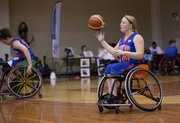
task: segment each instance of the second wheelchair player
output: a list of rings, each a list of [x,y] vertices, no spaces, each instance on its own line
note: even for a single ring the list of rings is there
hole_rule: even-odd
[[[109,64],[105,69],[105,74],[122,74],[125,70],[129,70],[136,67],[142,60],[143,62],[144,46],[144,40],[142,36],[137,32],[137,23],[136,18],[130,15],[125,15],[122,19],[120,23],[120,31],[125,35],[121,38],[120,39],[115,47],[111,47],[105,40],[105,33],[101,32],[96,32],[95,37],[96,35],[97,39],[106,50],[110,53],[117,59],[119,60],[119,63]],[[107,82],[108,84],[108,93],[105,95],[103,97],[108,100],[117,100],[122,96],[118,96],[117,93],[117,86],[116,84],[114,88],[112,94],[111,93],[112,87],[114,80],[113,78],[109,78]]]
[[[12,50],[18,55],[19,59],[15,60],[14,59],[11,65],[11,67],[15,67],[18,66],[21,61],[27,60],[28,64],[28,67],[26,72],[27,74],[31,74],[32,73],[32,69],[33,65],[32,66],[32,61],[34,58],[34,54],[30,47],[28,45],[23,39],[16,37],[13,36],[13,32],[8,28],[2,28],[0,31],[0,41],[7,45],[11,46]]]

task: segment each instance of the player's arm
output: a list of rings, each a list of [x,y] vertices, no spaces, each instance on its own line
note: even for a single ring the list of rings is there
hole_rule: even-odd
[[[110,53],[112,54],[114,49],[114,48],[107,43],[104,38],[105,38],[105,33],[99,32],[98,32],[94,35],[96,36],[98,40],[104,48],[105,49]]]
[[[32,67],[32,63],[30,54],[28,49],[26,49],[28,48],[23,45],[17,40],[18,41],[14,41],[13,46],[15,48],[21,50],[24,54],[28,62],[28,69],[31,69]]]

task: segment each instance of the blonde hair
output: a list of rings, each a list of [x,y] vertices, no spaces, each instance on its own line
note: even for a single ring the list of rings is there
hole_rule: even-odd
[[[137,32],[137,21],[135,17],[130,15],[125,15],[124,17],[128,20],[130,24],[132,24],[133,31],[136,32]]]

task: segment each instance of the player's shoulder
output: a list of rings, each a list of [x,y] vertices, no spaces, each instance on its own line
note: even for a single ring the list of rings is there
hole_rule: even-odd
[[[137,39],[142,39],[143,41],[143,36],[141,34],[137,33],[134,38]]]

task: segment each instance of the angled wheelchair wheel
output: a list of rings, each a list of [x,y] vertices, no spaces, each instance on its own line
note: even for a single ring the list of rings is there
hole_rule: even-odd
[[[114,109],[114,107],[112,106],[100,106],[105,103],[106,104],[110,104],[113,102],[106,102],[108,101],[104,102],[103,98],[107,93],[108,92],[107,85],[107,79],[108,79],[106,75],[104,75],[101,79],[98,85],[97,92],[98,100],[98,104],[99,112],[103,112],[103,107],[107,109]]]
[[[12,69],[9,73],[7,79],[7,86],[10,91],[10,93],[11,93],[16,96],[20,98],[26,98],[31,97],[38,93],[40,90],[42,83],[42,79],[41,75],[37,69],[33,67],[32,69],[32,73],[28,75],[27,73],[26,75],[27,66],[19,66],[17,67]]]
[[[3,68],[0,64],[0,80],[1,82],[3,77],[3,73],[2,68]]]
[[[106,76],[104,75],[101,79],[98,85],[97,92],[98,99],[100,100],[103,94],[105,81],[106,81]]]
[[[128,99],[123,96],[125,96],[124,92],[125,94],[124,88],[124,84],[121,83],[124,83],[123,74],[122,76],[120,75],[112,75],[108,74],[110,75],[104,75],[101,79],[100,81],[97,89],[98,103],[99,112],[103,111],[102,109],[103,107],[107,109],[116,109],[117,112],[116,113],[118,112],[118,108],[120,105],[121,104],[126,102],[127,100]],[[112,78],[114,79],[114,83],[118,84],[117,85],[117,92],[119,99],[113,100],[112,98],[111,100],[111,95],[108,94],[108,84],[107,79],[110,79],[108,78]],[[114,88],[112,87],[113,90]],[[112,94],[112,89],[111,91]]]
[[[157,109],[160,109],[162,101],[162,88],[160,83],[156,77],[152,72],[147,69],[139,68],[135,68],[131,70],[126,77],[125,82],[125,90],[128,97],[131,103],[137,108],[142,111],[153,111]]]

